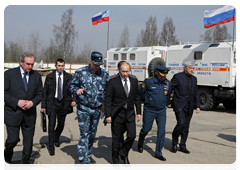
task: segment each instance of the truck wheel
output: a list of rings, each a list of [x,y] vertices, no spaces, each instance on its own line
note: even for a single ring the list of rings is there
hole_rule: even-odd
[[[205,88],[199,88],[200,104],[200,109],[203,110],[212,110],[214,107],[216,102],[216,98],[213,95],[213,93],[211,89]]]
[[[223,106],[227,109],[231,109],[232,110],[236,109],[236,101],[234,100],[224,100],[223,102]]]
[[[148,73],[149,77],[151,77],[155,75],[155,70],[158,65],[166,66],[165,65],[165,61],[161,58],[156,58],[152,59],[149,63],[148,68]]]

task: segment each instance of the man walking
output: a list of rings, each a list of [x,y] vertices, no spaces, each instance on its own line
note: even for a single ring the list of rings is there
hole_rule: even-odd
[[[180,151],[181,151],[188,154],[191,152],[186,148],[186,143],[189,131],[189,127],[193,112],[194,106],[196,109],[196,113],[200,113],[200,102],[198,89],[197,84],[197,79],[196,77],[192,75],[194,70],[194,63],[191,61],[187,61],[184,65],[184,71],[180,73],[175,74],[172,79],[171,81],[172,85],[172,91],[174,91],[174,95],[172,101],[172,106],[176,116],[177,124],[174,129],[172,135],[172,152],[176,153],[177,151],[178,138],[181,136],[180,147]]]
[[[72,95],[77,95],[77,109],[78,121],[80,132],[79,142],[77,146],[79,158],[80,163],[86,164],[93,163],[97,162],[92,158],[92,154],[91,152],[96,133],[100,115],[102,109],[102,105],[104,102],[107,85],[110,78],[108,72],[99,67],[103,64],[102,58],[102,54],[98,52],[92,52],[91,56],[90,65],[80,68],[76,71],[69,84],[69,89]]]
[[[157,140],[155,152],[155,157],[159,159],[159,160],[166,161],[166,159],[162,154],[162,149],[164,145],[165,134],[166,118],[166,109],[167,103],[170,103],[171,86],[171,82],[170,81],[166,79],[169,69],[164,66],[157,65],[156,70],[156,74],[152,77],[145,79],[141,86],[140,91],[141,96],[144,101],[143,123],[142,128],[139,135],[138,146],[138,150],[141,154],[143,151],[143,145],[145,137],[152,128],[153,123],[154,119],[156,119],[157,127]]]
[[[106,122],[111,123],[112,139],[112,160],[114,164],[119,164],[119,155],[125,164],[130,164],[128,157],[129,150],[131,149],[133,143],[136,136],[136,131],[135,114],[134,105],[136,106],[137,116],[137,121],[141,121],[141,98],[139,94],[138,83],[137,79],[129,76],[130,70],[130,64],[124,61],[118,62],[119,75],[114,78],[110,79],[107,90],[106,95],[105,106]],[[123,142],[123,133],[127,130],[127,137]]]
[[[63,59],[57,59],[55,64],[56,70],[46,76],[46,80],[45,80],[43,97],[42,104],[42,111],[48,115],[49,123],[48,129],[49,147],[49,153],[51,156],[55,155],[55,150],[54,143],[56,147],[59,147],[60,145],[59,139],[62,132],[64,128],[64,126],[66,115],[73,112],[73,107],[77,106],[76,105],[76,97],[72,97],[68,89],[68,84],[70,81],[72,77],[73,76],[65,71],[64,72],[65,63]],[[56,122],[56,117],[58,121],[56,129],[55,130]]]
[[[32,70],[34,63],[34,55],[30,53],[23,53],[20,57],[20,66],[9,70],[5,71],[4,76],[4,103],[5,101],[4,110],[4,123],[6,124],[7,134],[7,138],[5,144],[4,156],[7,163],[11,163],[13,153],[13,149],[17,144],[20,141],[19,136],[20,127],[21,128],[23,139],[22,164],[29,164],[32,151],[33,142],[33,138],[35,130],[36,118],[36,106],[41,102],[42,98],[42,83],[41,76],[36,70]]]

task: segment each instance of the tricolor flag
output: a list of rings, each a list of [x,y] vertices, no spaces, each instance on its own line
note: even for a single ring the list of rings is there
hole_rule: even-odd
[[[227,5],[223,7],[218,9],[212,10],[205,10],[204,15],[204,28],[209,28],[215,25],[223,24],[228,22],[236,20],[235,19],[235,8],[232,6]]]
[[[97,14],[96,15],[92,17],[92,23],[93,25],[97,25],[99,23],[109,21],[109,10],[110,9],[106,10]]]

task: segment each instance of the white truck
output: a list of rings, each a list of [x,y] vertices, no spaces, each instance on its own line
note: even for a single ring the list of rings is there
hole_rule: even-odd
[[[193,74],[197,77],[201,105],[200,106],[202,110],[210,110],[219,105],[219,103],[223,103],[224,107],[228,109],[236,109],[236,53],[235,42],[234,44],[234,48],[232,48],[232,42],[223,42],[221,43],[206,43],[198,44],[176,45],[170,46],[167,51],[166,65],[170,70],[167,78],[170,79],[177,73],[183,71],[183,66],[186,61],[193,61],[195,64],[195,70]]]
[[[193,61],[195,64],[195,68],[194,75],[197,77],[201,103],[200,108],[203,110],[210,110],[222,103],[228,109],[236,109],[236,57],[235,55],[236,51],[235,44],[233,49],[232,46],[232,42],[226,42],[222,43],[205,43],[197,44],[177,45],[173,45],[169,47],[160,46],[144,47],[115,48],[111,48],[107,53],[107,69],[110,75],[118,74],[117,65],[119,61],[125,60],[131,64],[131,74],[136,75],[140,83],[146,78],[154,75],[155,69],[157,65],[164,65],[170,69],[169,73],[167,77],[170,81],[174,74],[183,71],[183,66],[186,61]]]
[[[126,61],[131,65],[131,73],[129,74],[132,74],[136,76],[140,82],[144,81],[145,78],[154,75],[154,69],[155,69],[157,65],[165,65],[166,52],[168,48],[169,47],[159,46],[153,46],[149,47],[137,47],[117,48],[112,48],[107,51],[107,67],[106,67],[109,72],[110,76],[118,73],[117,65],[119,61],[125,60]]]

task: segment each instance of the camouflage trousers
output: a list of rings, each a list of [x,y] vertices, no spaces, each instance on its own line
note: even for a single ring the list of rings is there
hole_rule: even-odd
[[[80,163],[89,163],[89,159],[88,158],[92,156],[91,149],[92,151],[93,144],[97,130],[97,128],[101,111],[102,108],[94,109],[80,105],[80,108],[78,109],[77,110],[78,121],[80,132],[79,142],[77,146],[78,154]]]

